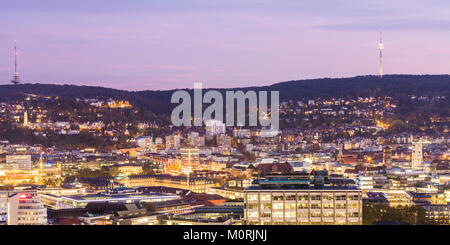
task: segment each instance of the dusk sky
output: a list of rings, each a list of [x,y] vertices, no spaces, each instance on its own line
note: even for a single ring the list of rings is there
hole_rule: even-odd
[[[450,70],[450,2],[446,0],[380,0],[376,1],[344,0],[303,1],[295,0],[126,0],[0,0],[0,84],[9,84],[13,73],[13,46],[16,39],[19,51],[19,72],[23,82],[92,85],[131,90],[151,90],[193,87],[193,83],[200,81],[207,87],[241,87],[251,85],[266,85],[282,81],[310,78],[339,77],[373,74],[378,73],[378,34],[383,31],[385,50],[384,69],[386,74],[448,74]]]

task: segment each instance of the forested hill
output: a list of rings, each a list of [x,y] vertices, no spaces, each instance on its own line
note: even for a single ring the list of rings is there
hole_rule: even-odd
[[[406,95],[417,95],[436,94],[449,96],[450,90],[450,75],[388,75],[381,78],[374,76],[361,76],[349,78],[343,78],[339,79],[333,78],[283,82],[268,87],[272,90],[279,90],[281,98],[288,99],[293,99],[299,97],[312,98],[323,97],[327,98],[332,97],[354,97],[359,96],[364,97],[371,96],[375,97],[385,95],[398,97]]]
[[[383,96],[387,95],[399,98],[410,95],[428,95],[433,94],[446,96],[450,96],[450,75],[387,75],[382,78],[375,76],[360,76],[348,78],[334,78],[312,79],[282,82],[267,86],[238,88],[244,91],[251,90],[255,90],[280,91],[280,97],[281,101],[288,100],[339,97],[343,97],[352,98],[356,97]],[[173,90],[161,91],[154,91],[150,90],[140,91],[127,91],[101,87],[68,85],[40,84],[23,84],[19,85],[0,85],[0,101],[4,102],[21,100],[25,98],[26,94],[34,94],[44,96],[57,96],[68,99],[79,98],[117,99],[130,101],[134,106],[143,107],[157,114],[161,114],[168,113],[171,107],[170,100]],[[233,89],[217,89],[223,91]]]

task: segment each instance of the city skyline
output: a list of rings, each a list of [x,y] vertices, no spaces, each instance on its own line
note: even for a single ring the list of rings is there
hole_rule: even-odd
[[[295,238],[300,242],[305,235],[325,243],[341,240],[348,243],[364,241],[371,230],[381,237],[383,228],[403,240],[417,230],[446,232],[450,221],[450,53],[450,2],[442,0],[418,1],[300,0],[78,0],[0,1],[0,195],[0,231],[19,233],[32,232],[33,242],[37,241],[36,231],[71,232],[66,237],[83,237],[82,242],[94,242],[91,238],[72,234],[91,232],[102,240],[123,238],[128,242],[137,237],[156,237],[169,242],[271,242],[282,243],[280,238]],[[134,226],[132,236],[118,235],[119,226]],[[102,228],[96,228],[114,224],[118,229]],[[357,233],[366,236],[363,240],[353,236]],[[331,236],[320,236],[330,230]]]
[[[122,4],[118,1],[96,1],[87,5],[84,1],[70,2],[46,0],[39,3],[5,3],[1,11],[0,53],[4,54],[0,60],[0,77],[3,85],[10,83],[14,67],[13,51],[14,40],[18,41],[19,73],[24,83],[51,83],[101,86],[129,90],[161,90],[190,87],[193,81],[202,81],[206,88],[224,88],[267,85],[282,81],[328,77],[349,77],[357,75],[378,75],[378,35],[382,30],[386,48],[383,61],[384,74],[448,74],[449,52],[444,49],[450,38],[449,34],[445,32],[450,22],[445,13],[449,13],[449,4],[442,1],[433,1],[440,4],[421,3],[415,0],[406,4],[381,1],[369,4],[352,1],[340,1],[333,10],[324,11],[331,2],[311,3],[300,3],[285,0],[282,5],[266,0],[257,6],[251,1],[243,3],[235,1],[219,2],[188,1],[152,2],[136,1],[131,4]]]

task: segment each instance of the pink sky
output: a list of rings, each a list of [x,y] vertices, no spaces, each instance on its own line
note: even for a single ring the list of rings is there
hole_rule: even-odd
[[[309,78],[334,77],[374,74],[378,73],[378,57],[377,44],[379,31],[383,31],[385,47],[385,72],[389,74],[448,74],[450,66],[450,2],[441,0],[423,1],[366,1],[350,0],[301,2],[292,0],[231,0],[227,1],[185,0],[143,1],[96,0],[92,1],[36,0],[3,2],[0,11],[0,84],[8,84],[12,77],[13,67],[13,44],[16,39],[19,51],[19,73],[24,82],[95,85],[130,90],[149,90],[192,87],[194,82],[201,81],[204,87],[235,87],[253,85],[266,85],[281,81]]]

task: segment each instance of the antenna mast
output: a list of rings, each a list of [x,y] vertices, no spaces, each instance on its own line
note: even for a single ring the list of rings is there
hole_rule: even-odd
[[[17,54],[18,56],[16,45],[16,39],[14,42],[14,57],[15,67],[14,71],[13,80],[10,82],[13,83],[15,85],[20,84],[20,81],[17,66],[18,68],[17,59]]]
[[[383,76],[383,51],[384,47],[382,37],[382,32],[380,32],[380,34],[379,38],[380,38],[378,47],[379,51],[379,77],[382,78]]]

